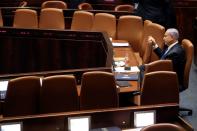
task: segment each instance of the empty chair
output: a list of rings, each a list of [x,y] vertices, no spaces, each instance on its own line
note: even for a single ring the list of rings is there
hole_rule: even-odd
[[[42,84],[40,100],[40,113],[46,113],[59,112],[74,111],[79,110],[79,99],[77,91],[76,83],[75,78],[74,76],[64,75],[59,75],[55,76],[50,76],[43,79]]]
[[[182,42],[182,47],[184,48],[186,56],[186,62],[184,70],[184,78],[183,83],[184,87],[179,91],[183,91],[189,88],[189,76],[192,62],[194,49],[193,45],[190,40],[186,39],[183,39]],[[192,115],[192,109],[187,108],[183,107],[179,107],[181,108],[178,110],[183,111],[188,111],[188,115]]]
[[[153,23],[149,20],[145,20],[143,26],[143,31],[141,39],[141,43],[140,41],[141,44],[139,50],[139,54],[142,58],[144,54],[147,46],[149,44],[147,43],[149,34],[148,32],[149,30],[149,24]]]
[[[93,8],[91,4],[87,3],[83,2],[85,3],[82,3],[78,5],[78,9],[83,10],[93,10]]]
[[[175,103],[179,104],[179,89],[178,80],[176,72],[168,71],[156,71],[154,72],[146,73],[144,76],[144,77],[141,90],[139,95],[134,96],[134,104],[139,105],[151,105],[156,104]]]
[[[15,12],[14,18],[13,27],[18,28],[38,28],[38,19],[37,12],[35,10],[27,9],[17,9]]]
[[[113,39],[115,39],[116,33],[116,17],[114,15],[105,13],[97,13],[95,16],[93,24],[92,31],[102,31],[107,32],[108,36],[112,38]]]
[[[90,12],[82,11],[75,11],[73,16],[71,26],[71,30],[75,30],[86,31],[91,31],[92,26],[93,24],[94,18],[94,14]]]
[[[65,2],[61,1],[52,0],[50,1],[46,1],[42,3],[41,8],[54,8],[63,9],[67,9],[67,4]]]
[[[96,72],[88,72],[84,73],[82,77],[82,81],[80,97],[80,110],[93,109],[98,109],[107,108],[118,107],[118,97],[117,90],[116,86],[115,79],[112,73],[95,71]]]
[[[143,23],[142,18],[138,16],[127,15],[125,16],[120,16],[118,21],[117,30],[117,40],[125,40],[129,42],[132,46],[132,49],[134,49],[134,51],[139,51],[139,47],[141,40],[143,29]]]
[[[62,9],[50,8],[44,8],[43,10],[42,8],[40,15],[39,28],[44,29],[57,29],[61,30],[65,29],[65,25],[63,11]]]
[[[6,94],[5,101],[3,108],[3,115],[4,117],[11,116],[17,116],[28,115],[32,115],[38,113],[39,100],[40,92],[40,78],[35,76],[26,76],[24,77],[16,78],[11,80],[8,82],[8,86]]]
[[[27,1],[22,1],[19,3],[19,7],[26,7],[27,5]]]
[[[173,71],[173,67],[172,62],[171,60],[159,60],[146,64],[145,65],[145,72],[143,73],[147,73],[157,71]]]
[[[184,131],[186,130],[181,127],[177,125],[169,123],[158,123],[160,124],[155,124],[148,126],[145,127],[140,130],[142,131]]]
[[[126,11],[131,13],[134,12],[134,7],[135,6],[126,4],[124,5],[119,5],[115,6],[115,9],[113,10],[118,11]]]
[[[1,9],[0,12],[0,27],[3,26],[3,19]]]

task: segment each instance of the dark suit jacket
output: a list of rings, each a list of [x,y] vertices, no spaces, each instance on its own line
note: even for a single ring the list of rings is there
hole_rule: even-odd
[[[173,7],[172,8],[171,0],[138,0],[138,7],[135,13],[136,15],[140,16],[145,20],[147,19],[153,21],[151,22],[157,23],[161,25],[162,25],[167,28],[172,27],[176,27],[176,18]]]
[[[164,53],[167,47],[168,46],[164,46],[164,48],[162,51],[159,47],[154,50],[154,51],[159,57],[160,58],[164,59],[168,59],[172,60],[173,66],[173,70],[177,73],[179,82],[180,85],[183,86],[184,71],[186,60],[185,56],[185,52],[181,45],[179,44],[174,45],[163,57],[163,55]]]

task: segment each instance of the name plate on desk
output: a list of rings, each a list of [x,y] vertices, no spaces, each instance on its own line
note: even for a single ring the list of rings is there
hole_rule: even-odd
[[[23,131],[23,127],[22,124],[23,126],[22,122],[12,122],[8,123],[4,123],[0,124],[0,130],[3,131]]]

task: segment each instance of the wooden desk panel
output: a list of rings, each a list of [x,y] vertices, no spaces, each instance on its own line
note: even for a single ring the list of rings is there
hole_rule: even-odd
[[[51,30],[27,29],[5,28],[0,28],[0,42],[1,40],[0,49],[0,74],[7,74],[24,73],[46,71],[64,70],[71,69],[94,68],[107,67],[111,67],[112,63],[112,49],[111,44],[105,33],[97,32],[87,32]]]
[[[144,106],[126,107],[122,108],[114,108],[108,109],[92,110],[80,111],[70,112],[54,113],[48,114],[44,114],[21,117],[9,117],[1,119],[0,118],[0,123],[13,122],[23,122],[23,131],[53,131],[57,130],[62,131],[67,131],[68,129],[68,117],[85,116],[91,116],[91,128],[99,128],[112,126],[116,126],[121,128],[122,129],[134,128],[134,113],[135,111],[139,111],[156,110],[156,122],[159,123],[165,122],[174,123],[175,121],[180,123],[178,120],[178,105],[173,103],[169,104],[154,105]],[[192,131],[192,127],[188,127],[187,131]]]

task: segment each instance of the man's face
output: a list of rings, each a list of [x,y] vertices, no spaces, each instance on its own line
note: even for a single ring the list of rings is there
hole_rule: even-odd
[[[166,45],[168,45],[168,46],[172,44],[174,41],[173,37],[167,32],[165,32],[163,39]]]

